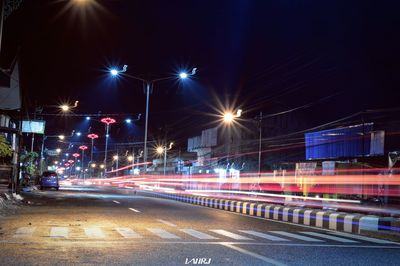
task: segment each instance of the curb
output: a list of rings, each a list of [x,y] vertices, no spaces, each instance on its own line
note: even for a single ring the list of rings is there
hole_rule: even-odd
[[[233,212],[269,219],[316,227],[333,230],[359,234],[363,231],[375,231],[400,232],[400,228],[392,227],[391,224],[396,219],[388,217],[382,217],[371,215],[358,214],[311,209],[295,207],[290,207],[279,205],[271,205],[252,202],[203,197],[199,196],[188,196],[154,193],[141,191],[142,193],[149,194],[154,197],[170,199],[197,205]]]

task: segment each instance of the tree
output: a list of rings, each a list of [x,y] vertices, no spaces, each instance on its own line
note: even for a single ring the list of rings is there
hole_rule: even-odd
[[[0,158],[12,157],[13,151],[10,145],[6,139],[4,135],[0,134]]]
[[[23,171],[31,176],[34,176],[38,174],[38,170],[36,165],[35,163],[38,157],[39,157],[38,153],[34,152],[28,152],[28,153],[21,155],[20,159],[22,164],[22,171]]]

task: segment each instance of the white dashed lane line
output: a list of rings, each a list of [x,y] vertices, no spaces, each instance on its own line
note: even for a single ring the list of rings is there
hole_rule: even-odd
[[[134,212],[140,213],[140,211],[136,209],[132,208],[130,208],[128,209]]]
[[[114,203],[119,204],[121,203],[119,201],[113,200]]]

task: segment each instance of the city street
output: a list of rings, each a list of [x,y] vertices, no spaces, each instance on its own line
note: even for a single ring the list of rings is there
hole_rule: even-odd
[[[185,265],[193,264],[228,265],[392,265],[398,264],[399,243],[356,235],[353,235],[249,217],[220,210],[157,198],[145,197],[139,192],[135,195],[131,189],[104,189],[92,187],[71,186],[60,188],[60,191],[36,191],[22,194],[25,198],[31,202],[31,206],[23,206],[16,215],[0,218],[0,260],[2,265],[51,265],[74,264],[85,265],[90,264],[107,265],[114,264],[137,265]]]

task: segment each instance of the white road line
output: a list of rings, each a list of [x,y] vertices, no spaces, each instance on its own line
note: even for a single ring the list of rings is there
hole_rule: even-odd
[[[229,232],[225,230],[221,230],[217,229],[218,230],[209,230],[211,231],[218,234],[234,239],[239,240],[253,240],[253,239],[243,236]]]
[[[290,240],[278,237],[263,233],[255,231],[247,230],[240,230],[238,231],[243,232],[252,235],[262,238],[267,239],[273,241],[288,241]]]
[[[221,244],[221,245],[232,249],[242,253],[250,256],[256,258],[273,265],[280,266],[286,266],[286,264],[280,262],[275,260],[255,253],[239,247],[229,244]]]
[[[374,243],[383,244],[394,244],[399,245],[399,243],[394,242],[386,240],[369,237],[359,235],[355,235],[347,233],[341,232],[330,232],[330,234],[334,234],[337,235],[354,239],[366,241]]]
[[[68,236],[69,228],[67,227],[52,227],[50,233],[50,237],[60,237],[67,238]]]
[[[100,228],[96,227],[92,227],[88,228],[84,228],[85,233],[88,237],[97,238],[104,238],[105,236],[103,232]]]
[[[325,241],[300,235],[287,232],[281,231],[269,231],[269,232],[285,236],[297,239],[304,241],[311,242],[325,242]]]
[[[167,221],[160,219],[158,219],[156,220],[162,223],[173,227],[177,227],[178,226],[174,224]]]
[[[360,242],[356,241],[339,237],[329,235],[325,234],[323,234],[315,232],[304,231],[300,233],[322,238],[323,238],[340,242],[345,243],[358,243]]]
[[[129,208],[129,210],[139,213],[140,213],[140,211],[136,209],[132,208]]]
[[[193,229],[179,229],[179,230],[192,236],[199,239],[219,239],[215,237],[198,231]]]
[[[119,204],[121,203],[119,201],[113,200],[114,203]]]
[[[181,238],[177,236],[162,229],[158,228],[147,228],[147,230],[160,237],[166,239],[179,239]]]
[[[36,228],[37,227],[21,227],[17,229],[15,234],[14,237],[31,237]]]
[[[120,235],[121,234],[124,238],[142,238],[142,236],[141,236],[137,233],[131,229],[129,228],[116,228],[116,229]]]

